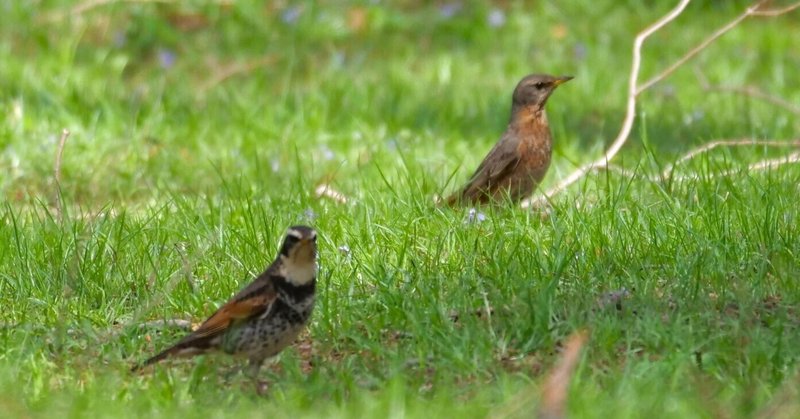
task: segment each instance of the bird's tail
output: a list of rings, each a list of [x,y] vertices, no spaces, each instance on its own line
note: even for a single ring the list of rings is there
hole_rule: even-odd
[[[163,351],[139,364],[134,365],[131,369],[131,372],[135,372],[143,368],[170,357],[188,357],[202,354],[208,351],[209,348],[202,348],[179,343]]]
[[[457,206],[460,200],[460,194],[456,193],[447,198],[444,202],[444,206],[451,207]]]
[[[464,198],[462,191],[457,191],[449,196],[445,199],[440,199],[436,206],[440,207],[451,207],[451,208],[459,206]]]

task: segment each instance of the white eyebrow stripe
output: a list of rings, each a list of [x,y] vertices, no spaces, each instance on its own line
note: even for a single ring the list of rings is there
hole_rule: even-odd
[[[293,229],[289,229],[287,232],[287,235],[290,235],[298,239],[302,239],[303,236],[301,232],[297,230]]]

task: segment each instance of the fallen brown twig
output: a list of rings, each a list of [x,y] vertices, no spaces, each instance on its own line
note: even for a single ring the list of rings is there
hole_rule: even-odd
[[[275,63],[275,58],[271,56],[267,56],[243,63],[237,63],[229,65],[223,68],[218,72],[214,74],[205,82],[199,87],[198,91],[203,93],[222,83],[232,77],[248,73]]]
[[[738,140],[716,140],[689,151],[671,164],[666,166],[664,170],[656,175],[643,175],[610,163],[606,165],[596,166],[589,170],[600,171],[606,170],[630,178],[641,178],[651,182],[658,182],[668,179],[675,181],[697,180],[702,176],[695,174],[675,175],[675,166],[719,147],[753,146],[776,147],[800,147],[800,139],[783,141],[742,139]],[[776,168],[782,165],[800,162],[800,151],[780,157],[758,161],[747,166],[743,171],[752,172]],[[725,177],[739,172],[743,169],[732,169],[705,176],[703,177]]]
[[[63,129],[58,145],[54,166],[54,176],[56,189],[55,194],[55,207],[57,218],[61,220],[63,212],[63,204],[61,196],[61,171],[64,147],[70,134],[70,130]]]
[[[726,86],[712,85],[701,71],[695,67],[695,73],[702,88],[708,92],[731,93],[747,96],[764,101],[784,109],[796,115],[800,115],[800,107],[791,102],[777,96],[769,94],[754,86]]]
[[[173,0],[89,0],[80,3],[66,10],[58,10],[44,15],[43,20],[46,22],[54,22],[63,20],[67,17],[71,17],[78,16],[97,8],[113,4],[128,3],[171,3]]]
[[[535,385],[528,386],[517,394],[505,405],[499,408],[491,417],[497,419],[515,417],[532,417],[534,412],[525,410],[535,402],[537,394],[541,395],[538,413],[538,417],[548,419],[559,419],[565,417],[568,386],[579,360],[581,351],[589,335],[585,330],[575,332],[568,338],[558,361],[545,379],[540,391],[537,393]]]
[[[548,376],[542,389],[541,402],[539,410],[539,417],[549,419],[557,419],[565,417],[566,406],[568,387],[574,371],[578,363],[581,351],[587,339],[587,333],[584,331],[579,331],[572,334],[567,341],[558,363]]]
[[[158,320],[148,321],[143,323],[128,325],[133,326],[140,328],[173,328],[182,329],[190,332],[193,328],[191,321],[182,319],[161,319],[163,320]]]
[[[315,194],[317,198],[327,198],[332,200],[337,203],[341,204],[345,204],[348,202],[348,198],[345,195],[338,191],[328,184],[320,184],[315,190]]]
[[[721,147],[752,146],[777,147],[800,147],[800,139],[784,141],[770,140],[737,139],[733,140],[717,140],[705,144],[688,152],[671,164],[665,167],[660,176],[665,177],[671,174],[674,170],[675,166],[698,156],[716,148]]]
[[[176,0],[87,0],[65,10],[60,10],[49,13],[44,16],[43,20],[47,22],[53,22],[63,20],[67,17],[72,17],[79,16],[101,7],[116,4],[147,4],[151,3],[156,4],[177,4]],[[215,0],[216,4],[223,6],[229,6],[235,3],[231,0]]]

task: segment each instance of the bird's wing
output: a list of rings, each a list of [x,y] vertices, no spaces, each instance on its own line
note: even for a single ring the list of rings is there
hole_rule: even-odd
[[[515,167],[519,161],[519,157],[516,142],[511,140],[506,132],[500,141],[494,146],[476,170],[463,190],[463,196],[467,197],[477,193],[486,192],[494,184],[497,179],[502,178],[504,174]]]
[[[229,301],[208,318],[202,325],[183,340],[212,337],[225,330],[235,322],[258,315],[269,309],[277,297],[277,293],[272,280],[273,274],[271,269],[263,273],[252,283],[238,293]]]
[[[277,298],[277,293],[273,280],[277,273],[277,265],[273,264],[253,282],[238,293],[229,301],[208,318],[199,328],[188,335],[172,346],[166,349],[142,363],[133,367],[132,371],[154,363],[171,356],[183,356],[196,355],[204,352],[213,346],[212,342],[214,338],[222,333],[235,323],[251,317],[259,315],[270,309]]]

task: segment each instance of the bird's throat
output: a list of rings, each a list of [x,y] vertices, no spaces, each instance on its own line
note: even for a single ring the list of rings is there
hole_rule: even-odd
[[[510,125],[519,130],[528,130],[537,126],[548,126],[548,121],[546,113],[543,107],[531,106],[526,106],[513,110]]]
[[[281,275],[291,284],[297,286],[301,286],[306,285],[316,278],[317,270],[317,266],[316,262],[306,262],[298,263],[290,258],[285,258],[280,270]]]

